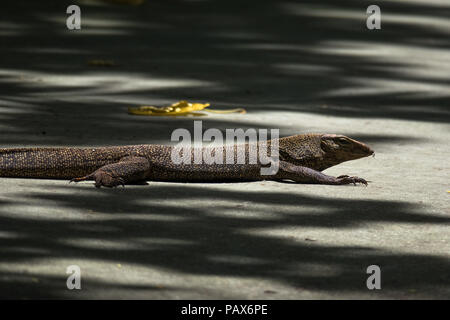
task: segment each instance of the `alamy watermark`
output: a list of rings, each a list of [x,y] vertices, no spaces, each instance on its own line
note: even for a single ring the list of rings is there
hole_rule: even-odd
[[[79,6],[77,5],[71,5],[67,7],[66,12],[66,13],[71,15],[66,19],[66,25],[69,30],[80,30],[81,28],[81,10]]]
[[[369,15],[366,21],[366,25],[369,30],[380,29],[381,29],[381,10],[379,6],[377,5],[369,5],[366,12]]]
[[[371,265],[367,267],[366,272],[366,273],[371,275],[367,278],[366,285],[369,290],[380,290],[381,288],[381,270],[379,266],[377,265]]]
[[[71,15],[66,19],[66,25],[69,30],[81,30],[81,8],[77,5],[69,5],[66,10],[66,13]],[[369,16],[368,16],[366,21],[366,25],[369,30],[381,29],[381,8],[377,5],[368,5],[366,12]]]
[[[76,289],[79,290],[81,289],[81,270],[79,266],[77,265],[69,265],[66,270],[66,274],[70,274],[67,279],[66,284],[67,288],[70,290]]]
[[[202,121],[194,121],[194,138],[187,129],[181,128],[174,130],[171,136],[171,141],[179,143],[172,149],[171,158],[173,164],[249,164],[261,164],[261,175],[273,175],[277,173],[279,168],[279,129],[270,129],[270,144],[268,141],[268,129],[261,129],[257,130],[251,128],[244,131],[243,129],[226,129],[225,138],[219,129],[211,128],[203,132]],[[245,144],[250,144],[246,151]],[[204,142],[208,143],[208,146],[204,147]]]

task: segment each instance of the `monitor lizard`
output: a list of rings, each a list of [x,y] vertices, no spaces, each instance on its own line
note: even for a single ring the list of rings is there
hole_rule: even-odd
[[[278,173],[271,175],[261,175],[261,168],[265,166],[259,160],[252,164],[245,156],[245,162],[240,164],[215,163],[183,164],[174,164],[171,157],[174,146],[162,145],[144,145],[101,147],[17,148],[0,148],[0,177],[55,179],[68,179],[72,182],[94,180],[96,187],[115,187],[119,185],[132,184],[142,181],[203,182],[252,181],[269,180],[282,181],[289,180],[300,183],[310,183],[332,185],[362,184],[367,185],[367,180],[358,177],[345,175],[334,177],[320,172],[330,167],[346,161],[362,158],[374,154],[373,150],[365,144],[342,135],[330,134],[301,134],[278,139],[279,151]],[[208,148],[212,155],[220,151],[224,158],[228,151],[236,152],[238,145],[226,146]],[[256,143],[246,143],[244,147],[246,155],[261,147],[261,142]],[[274,140],[265,141],[264,147],[269,149]],[[195,147],[190,152],[195,153]]]

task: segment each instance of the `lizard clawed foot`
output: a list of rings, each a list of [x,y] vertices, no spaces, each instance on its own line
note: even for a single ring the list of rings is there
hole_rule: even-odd
[[[124,157],[118,162],[105,165],[85,177],[71,179],[73,180],[70,181],[75,182],[89,180],[95,180],[95,187],[100,188],[103,186],[106,187],[111,188],[139,181],[145,180],[150,167],[147,159],[143,157]]]
[[[338,177],[337,178],[337,184],[341,185],[352,184],[356,185],[356,183],[361,183],[365,185],[366,187],[368,184],[368,183],[365,179],[354,176],[342,175]]]
[[[108,172],[107,172],[100,169],[87,176],[78,178],[74,178],[69,181],[72,182],[77,182],[89,180],[94,180],[95,182],[95,187],[97,188],[101,188],[102,186],[110,188],[116,187],[120,185],[125,186],[125,181],[122,177],[117,177]]]
[[[125,186],[125,181],[122,177],[117,177],[105,171],[99,170],[97,170],[93,175],[95,182],[95,187],[98,188],[102,187],[102,186],[110,188],[119,186],[120,185]]]

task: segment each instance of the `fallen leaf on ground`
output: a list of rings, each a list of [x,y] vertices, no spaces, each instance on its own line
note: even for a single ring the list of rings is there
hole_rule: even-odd
[[[209,102],[204,104],[198,103],[190,103],[184,100],[183,100],[166,107],[144,106],[136,107],[137,108],[129,107],[128,110],[129,113],[135,115],[160,116],[186,116],[188,115],[201,116],[206,114],[197,112],[202,110],[208,112],[224,114],[229,113],[246,113],[246,110],[242,108],[231,109],[227,110],[217,110],[213,109],[203,110],[210,106]]]

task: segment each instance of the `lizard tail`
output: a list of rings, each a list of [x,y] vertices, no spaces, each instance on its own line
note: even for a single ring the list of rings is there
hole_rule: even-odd
[[[66,179],[87,175],[106,164],[118,161],[122,156],[123,152],[119,152],[110,148],[8,148],[4,149],[0,149],[0,177],[33,178]]]

